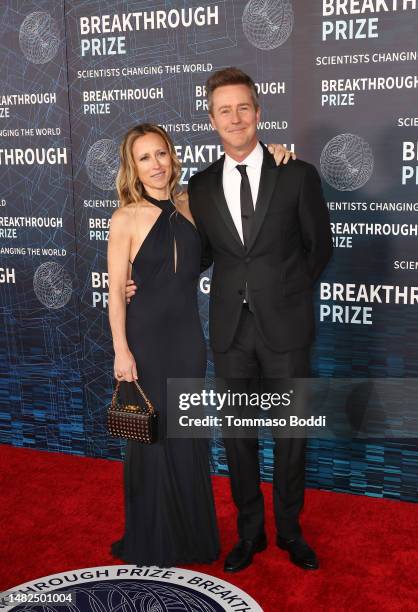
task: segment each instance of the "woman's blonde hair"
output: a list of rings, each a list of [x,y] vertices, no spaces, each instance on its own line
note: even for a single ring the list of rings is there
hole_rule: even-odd
[[[137,175],[137,170],[132,151],[133,145],[137,138],[150,133],[158,134],[165,141],[171,158],[172,166],[172,173],[169,184],[170,196],[173,199],[178,189],[178,183],[181,172],[181,164],[175,152],[174,146],[169,136],[163,128],[157,125],[148,123],[142,123],[130,129],[126,134],[120,146],[120,165],[116,180],[116,186],[121,207],[133,202],[138,202],[142,197],[145,190],[143,185]]]

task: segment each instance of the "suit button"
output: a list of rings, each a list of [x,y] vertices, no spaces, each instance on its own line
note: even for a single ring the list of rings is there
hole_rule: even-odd
[[[242,296],[243,294],[244,296],[244,290],[240,289],[242,290],[238,290],[238,294]]]
[[[251,257],[246,257],[245,259],[245,263],[250,263],[251,261]]]

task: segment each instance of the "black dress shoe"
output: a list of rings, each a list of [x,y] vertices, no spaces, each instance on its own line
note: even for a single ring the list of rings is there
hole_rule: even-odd
[[[265,550],[267,546],[266,536],[264,534],[255,540],[240,540],[238,543],[227,556],[224,565],[224,572],[237,572],[245,568],[251,564],[255,553]]]
[[[290,559],[294,564],[303,569],[319,569],[319,563],[315,553],[308,545],[305,541],[302,536],[300,536],[294,539],[286,539],[279,536],[277,538],[277,546],[282,549],[288,551]]]

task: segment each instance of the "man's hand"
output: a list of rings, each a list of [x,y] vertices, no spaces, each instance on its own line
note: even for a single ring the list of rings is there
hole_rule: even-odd
[[[125,295],[126,303],[129,304],[131,300],[131,298],[135,295],[137,288],[137,287],[132,279],[128,279],[126,283],[125,290]]]
[[[286,165],[290,158],[296,159],[295,153],[289,150],[281,144],[269,144],[268,147],[269,152],[273,155],[277,166],[278,166],[282,163]]]

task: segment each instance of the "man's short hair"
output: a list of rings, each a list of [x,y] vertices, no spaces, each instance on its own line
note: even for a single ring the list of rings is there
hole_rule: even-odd
[[[240,69],[235,67],[229,67],[220,70],[212,74],[206,81],[206,92],[208,104],[208,109],[210,114],[213,115],[213,92],[219,87],[229,85],[234,85],[241,84],[247,86],[250,90],[254,105],[256,110],[259,108],[258,93],[254,82],[252,78]]]

